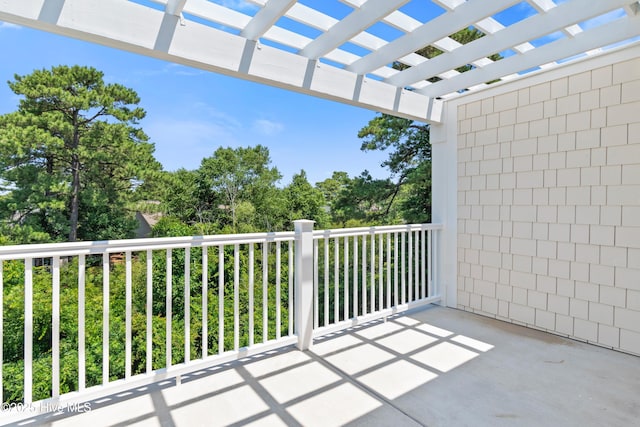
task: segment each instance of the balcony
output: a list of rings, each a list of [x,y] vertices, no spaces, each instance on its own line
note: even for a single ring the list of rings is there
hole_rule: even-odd
[[[313,231],[313,221],[296,221],[295,232],[269,233],[16,246],[0,247],[3,320],[0,342],[4,345],[2,383],[3,401],[17,412],[26,407],[48,408],[52,405],[76,402],[161,380],[177,378],[197,370],[295,344],[301,351],[309,348],[315,338],[440,300],[437,277],[439,226],[430,224]]]
[[[3,287],[24,286],[23,380],[16,399],[16,382],[4,372],[4,421],[22,425],[104,425],[148,424],[153,425],[347,425],[494,425],[499,424],[630,425],[640,414],[636,399],[640,368],[635,357],[434,304],[442,299],[438,276],[440,226],[431,224],[314,231],[310,221],[297,221],[295,232],[1,247]],[[77,314],[70,317],[63,307],[70,294],[77,303]],[[42,319],[46,318],[43,354]],[[23,283],[16,286],[16,270]],[[3,327],[3,340],[11,341]],[[12,322],[4,313],[5,325]]]
[[[640,2],[633,0],[432,1],[443,13],[425,19],[421,2],[363,0],[339,2],[352,8],[338,17],[308,5],[328,2],[255,1],[255,14],[213,1],[27,0],[0,3],[1,20],[178,63],[428,123],[433,157],[433,219],[442,224],[320,231],[300,222],[295,232],[0,248],[0,347],[3,412],[0,421],[34,425],[224,424],[359,425],[635,425],[640,415],[638,400],[640,337],[640,126]],[[472,26],[487,36],[463,45],[450,37],[451,31]],[[401,32],[393,39],[368,31],[383,24]],[[427,44],[443,53],[429,60],[414,53]],[[318,36],[297,32],[301,24],[310,26]],[[498,62],[490,57],[500,50],[507,54]]]

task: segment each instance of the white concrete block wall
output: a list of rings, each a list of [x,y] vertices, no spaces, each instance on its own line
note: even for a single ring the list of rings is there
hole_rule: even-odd
[[[458,131],[458,287],[457,304],[459,308],[640,355],[640,57],[560,77],[538,78],[535,85],[467,102],[461,101],[457,107]]]

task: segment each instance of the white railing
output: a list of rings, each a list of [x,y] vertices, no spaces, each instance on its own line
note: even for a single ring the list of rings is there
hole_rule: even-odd
[[[437,245],[437,231],[442,227],[433,224],[386,226],[314,231],[314,337],[379,318],[420,305],[440,301],[440,293],[436,287],[434,267],[437,263],[437,252],[431,249]]]
[[[0,384],[1,402],[79,401],[171,377],[293,343],[303,350],[311,345],[313,337],[439,299],[436,270],[437,225],[410,225],[314,231],[312,221],[295,221],[295,232],[268,233],[11,246],[0,247]]]

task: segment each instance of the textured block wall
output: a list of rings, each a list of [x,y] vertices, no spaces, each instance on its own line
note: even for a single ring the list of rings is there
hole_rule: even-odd
[[[463,309],[640,355],[640,62],[638,58],[461,105],[458,110],[458,306]]]

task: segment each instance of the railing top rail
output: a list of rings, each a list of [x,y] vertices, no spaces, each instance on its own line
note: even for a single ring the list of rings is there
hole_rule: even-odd
[[[443,224],[408,224],[384,226],[375,226],[367,227],[349,228],[322,230],[315,230],[313,234],[315,239],[338,237],[343,237],[384,234],[398,232],[418,231],[425,230],[439,230],[443,228]]]
[[[156,238],[114,240],[37,244],[0,246],[0,260],[5,260],[31,258],[42,258],[58,256],[67,256],[127,252],[133,252],[149,250],[157,250],[192,247],[201,247],[227,245],[270,242],[293,241],[295,237],[295,231],[279,232],[215,235]]]
[[[280,232],[233,234],[135,239],[57,243],[0,246],[0,260],[5,260],[31,258],[43,258],[59,256],[94,255],[125,252],[136,252],[148,250],[160,250],[193,247],[202,247],[226,245],[290,241],[295,240],[295,231],[290,231]],[[443,228],[442,224],[407,224],[403,225],[379,226],[322,230],[313,231],[313,239],[367,235],[426,230],[438,230]]]

